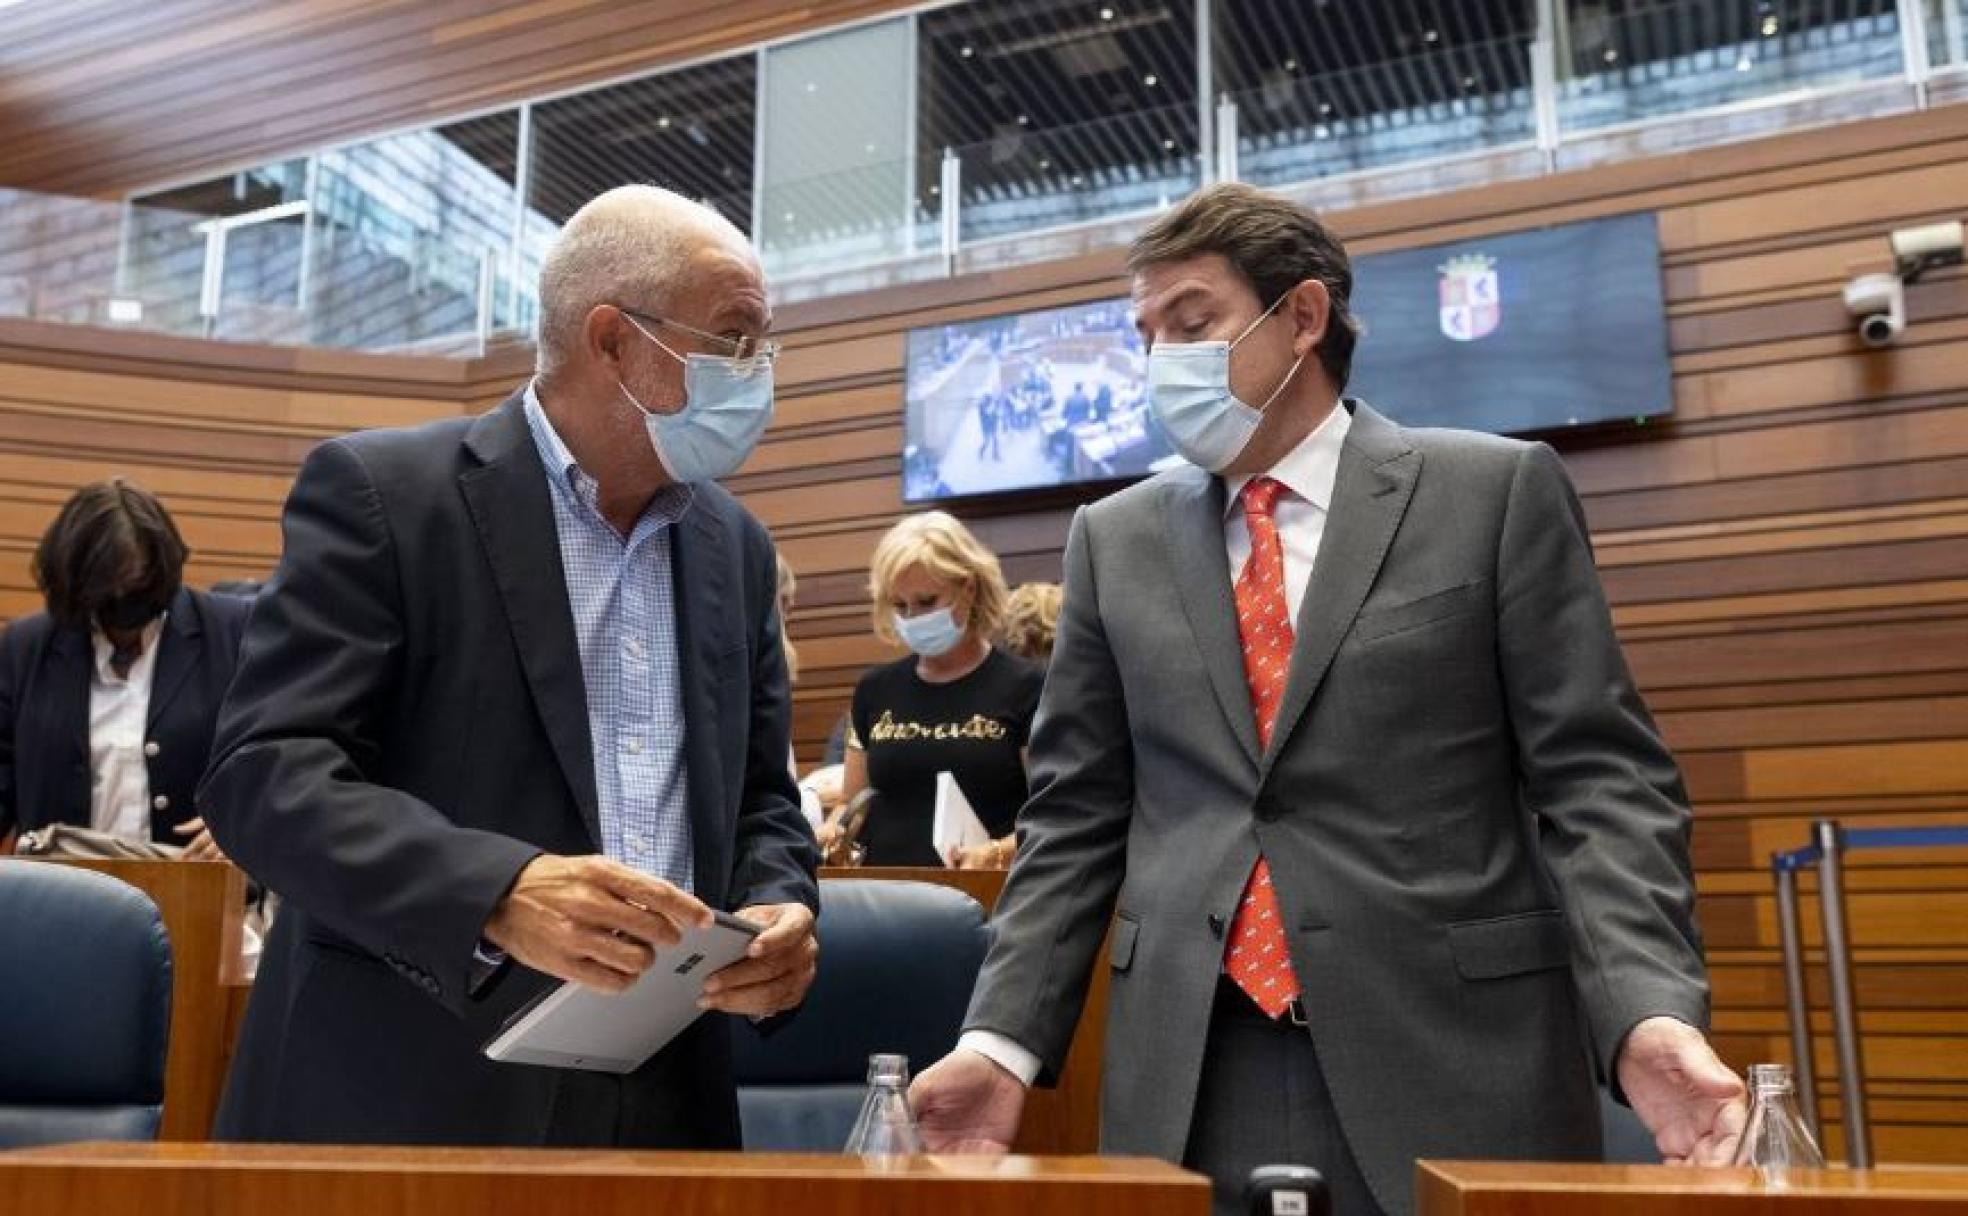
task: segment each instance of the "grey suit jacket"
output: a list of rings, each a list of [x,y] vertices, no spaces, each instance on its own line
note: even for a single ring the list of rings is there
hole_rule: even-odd
[[[1066,548],[1065,603],[1029,755],[1034,794],[1021,816],[1019,857],[995,916],[996,938],[966,1022],[1031,1048],[1055,1076],[1069,1047],[1099,945],[1114,913],[1102,1148],[1179,1160],[1189,1131],[1226,929],[1259,852],[1270,859],[1315,1042],[1348,1140],[1382,1205],[1409,1211],[1415,1157],[1593,1158],[1600,1151],[1593,1064],[1606,1075],[1629,1028],[1654,1013],[1706,1025],[1707,993],[1687,846],[1691,818],[1677,771],[1630,680],[1596,575],[1583,515],[1557,456],[1547,447],[1470,433],[1402,429],[1356,401],[1321,548],[1297,624],[1291,676],[1269,750],[1260,751],[1242,666],[1223,533],[1223,482],[1190,467],[1166,473],[1080,511]]]

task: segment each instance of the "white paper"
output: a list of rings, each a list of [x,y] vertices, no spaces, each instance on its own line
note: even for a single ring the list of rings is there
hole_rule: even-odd
[[[951,773],[942,770],[937,776],[936,794],[932,831],[933,845],[947,867],[954,868],[958,850],[989,844],[992,839]]]

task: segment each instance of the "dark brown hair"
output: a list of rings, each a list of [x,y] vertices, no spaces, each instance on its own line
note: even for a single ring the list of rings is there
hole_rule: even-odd
[[[164,611],[180,586],[188,550],[172,518],[155,496],[119,477],[82,487],[68,500],[44,534],[32,559],[33,576],[56,623],[64,628],[90,629],[98,613],[112,601],[140,598]]]
[[[1127,264],[1131,274],[1149,266],[1214,254],[1222,255],[1267,308],[1306,279],[1324,283],[1331,302],[1327,327],[1318,347],[1319,359],[1335,389],[1344,391],[1360,329],[1349,307],[1353,279],[1347,251],[1310,209],[1281,196],[1241,183],[1223,183],[1201,189],[1152,224],[1131,244]]]

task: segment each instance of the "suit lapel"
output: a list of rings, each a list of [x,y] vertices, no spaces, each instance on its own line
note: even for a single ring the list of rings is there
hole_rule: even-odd
[[[526,678],[553,751],[598,851],[601,837],[585,687],[546,473],[526,421],[522,396],[516,395],[478,421],[467,434],[466,445],[482,464],[460,476],[459,482],[496,583]]]
[[[724,798],[719,742],[743,734],[738,725],[719,721],[717,698],[720,657],[742,644],[742,635],[731,628],[744,609],[728,585],[729,562],[709,491],[699,491],[696,500],[672,531],[672,556],[677,609],[677,645],[685,713],[684,742],[696,888],[701,896],[722,899],[730,862],[721,844],[729,835],[721,823]]]
[[[1230,728],[1254,767],[1260,762],[1258,739],[1244,667],[1224,540],[1224,488],[1220,479],[1195,469],[1165,482],[1162,496],[1173,578],[1219,705]]]
[[[202,650],[202,624],[190,591],[181,588],[175,598],[161,634],[147,713],[147,725],[153,727],[182,687],[188,675],[198,666]]]
[[[56,628],[51,642],[43,680],[36,690],[37,699],[46,698],[41,712],[31,716],[49,723],[55,736],[36,739],[38,748],[57,747],[46,768],[49,778],[43,785],[46,806],[21,806],[22,826],[42,826],[55,822],[71,822],[83,827],[90,823],[90,706],[94,653],[90,636],[76,630]],[[80,799],[63,802],[56,792],[69,788],[59,775],[68,771],[70,765],[78,765],[82,774],[79,784]],[[47,816],[30,823],[29,816]]]
[[[1375,580],[1411,498],[1422,461],[1421,455],[1403,440],[1398,429],[1363,403],[1357,403],[1353,423],[1343,448],[1325,530],[1297,622],[1292,664],[1269,748],[1260,765],[1266,775],[1320,685]]]

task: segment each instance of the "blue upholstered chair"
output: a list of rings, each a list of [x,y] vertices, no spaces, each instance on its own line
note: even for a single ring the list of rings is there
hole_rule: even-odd
[[[875,880],[826,880],[822,886],[822,913],[817,926],[822,958],[818,976],[799,1015],[765,1036],[740,1022],[736,1028],[735,1061],[746,1148],[756,1151],[835,1152],[844,1147],[863,1097],[869,1056],[878,1053],[906,1053],[913,1071],[923,1069],[953,1048],[989,938],[982,906],[955,889],[923,883]]]
[[[0,859],[0,1148],[83,1140],[148,1140],[156,1137],[162,1107],[172,996],[172,963],[169,939],[156,906],[146,894],[123,882],[91,871],[36,861]]]
[[[1628,1107],[1614,1100],[1606,1089],[1600,1088],[1599,1093],[1602,1126],[1603,1160],[1610,1164],[1661,1164],[1661,1157],[1653,1137],[1637,1114]]]

